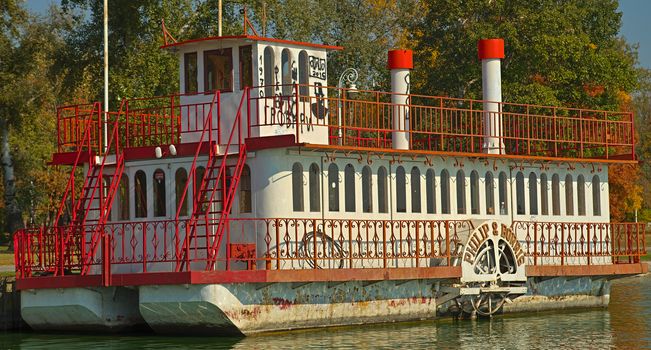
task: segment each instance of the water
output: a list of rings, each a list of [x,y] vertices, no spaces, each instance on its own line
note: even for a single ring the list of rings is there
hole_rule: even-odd
[[[429,348],[482,349],[594,349],[615,348],[626,349],[651,348],[651,275],[643,277],[633,277],[613,282],[610,305],[608,309],[568,312],[552,312],[512,316],[500,316],[491,320],[467,321],[454,322],[446,320],[401,324],[373,325],[293,332],[244,338],[210,338],[153,336],[149,334],[109,336],[71,334],[17,333],[0,333],[0,349],[69,349],[73,347],[80,349],[149,349],[156,350],[181,348],[188,349],[288,349],[292,348],[309,349],[333,348],[364,349],[414,349]]]

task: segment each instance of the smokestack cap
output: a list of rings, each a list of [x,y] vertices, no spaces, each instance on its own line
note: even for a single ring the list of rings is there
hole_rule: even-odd
[[[483,39],[479,40],[478,45],[478,55],[480,60],[487,59],[502,59],[505,57],[504,50],[504,39],[493,38],[495,39]]]
[[[411,50],[398,49],[400,50],[392,50],[388,51],[388,69],[413,69],[413,54]]]

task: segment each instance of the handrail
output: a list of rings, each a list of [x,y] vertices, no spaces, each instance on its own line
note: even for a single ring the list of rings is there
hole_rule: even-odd
[[[213,131],[212,122],[213,107],[216,101],[219,105],[221,103],[220,92],[216,91],[212,98],[208,116],[204,122],[203,129],[195,152],[186,183],[183,190],[181,198],[178,202],[175,216],[175,220],[179,220],[182,205],[186,198],[191,181],[195,185],[196,164],[202,148],[206,131],[209,130],[208,140],[210,149],[210,155],[213,152],[212,147],[213,147],[212,132]],[[222,109],[218,107],[218,115]],[[220,120],[219,115],[217,120]],[[194,197],[197,197],[196,193]]]

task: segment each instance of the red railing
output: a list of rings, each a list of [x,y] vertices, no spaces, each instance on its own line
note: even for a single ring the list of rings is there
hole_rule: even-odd
[[[79,234],[72,240],[63,239],[66,232],[77,228],[63,227],[43,229],[24,229],[15,235],[16,267],[18,279],[50,273],[59,269],[73,275],[86,268],[90,274],[121,273],[174,272],[180,261],[194,271],[259,269],[276,270],[421,267],[458,265],[463,243],[473,229],[471,221],[422,220],[291,219],[287,218],[253,219],[232,219],[228,218],[226,234],[222,238],[222,248],[216,258],[210,255],[211,247],[204,244],[205,230],[217,224],[199,220],[193,230],[189,220],[150,221],[106,224],[102,226],[99,250],[91,253],[90,240],[82,241]],[[530,265],[603,265],[622,263],[639,263],[641,256],[646,255],[643,223],[549,223],[515,222],[512,227],[518,238]]]
[[[84,135],[87,129],[89,130],[87,136],[90,141],[90,150],[98,154],[102,151],[103,137],[101,130],[102,120],[102,114],[101,105],[97,102],[93,103],[57,107],[57,138],[58,152],[75,152],[80,148],[84,142]]]
[[[528,264],[537,265],[595,265],[607,263],[639,263],[641,256],[646,255],[645,234],[646,223],[573,223],[551,222],[521,222],[513,222],[512,227],[529,260]]]
[[[409,148],[415,150],[458,153],[483,153],[485,101],[416,95],[396,95],[405,100],[403,104],[394,104],[390,102],[394,94],[374,91],[361,91],[318,86],[294,85],[293,94],[254,98],[260,115],[252,115],[251,126],[285,126],[293,128],[297,138],[306,131],[327,128],[329,136],[329,144],[351,147],[392,148],[392,132],[409,134]],[[633,114],[629,112],[616,112],[508,103],[495,104],[500,112],[489,115],[491,119],[501,119],[501,134],[497,132],[499,140],[504,145],[499,154],[555,158],[635,160]],[[409,128],[392,123],[394,112],[409,116]],[[314,91],[313,96],[304,96],[299,92]]]

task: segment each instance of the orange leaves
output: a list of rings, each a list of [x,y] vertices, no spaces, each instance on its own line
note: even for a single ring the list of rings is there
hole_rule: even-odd
[[[637,165],[613,165],[609,167],[610,213],[611,221],[615,222],[624,221],[628,214],[629,218],[635,211],[640,209],[642,205],[642,187],[638,183],[640,176],[640,167]]]

